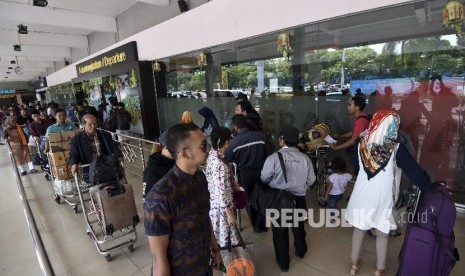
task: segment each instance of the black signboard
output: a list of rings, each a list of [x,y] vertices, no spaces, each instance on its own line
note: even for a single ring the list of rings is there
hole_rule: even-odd
[[[133,41],[111,50],[105,53],[95,57],[82,63],[76,65],[77,74],[79,77],[99,71],[102,71],[110,68],[115,65],[124,64],[129,62],[133,62],[138,60],[137,47],[137,42]]]

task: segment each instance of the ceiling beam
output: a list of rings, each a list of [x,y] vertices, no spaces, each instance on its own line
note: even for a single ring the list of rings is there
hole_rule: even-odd
[[[136,0],[139,2],[147,3],[153,5],[161,6],[165,7],[169,5],[169,0]]]
[[[0,44],[0,54],[7,56],[30,57],[46,57],[52,60],[58,60],[56,61],[62,60],[65,58],[71,58],[71,53],[70,48],[63,47],[49,46],[43,46],[21,45],[22,51],[14,51],[13,46],[8,44]]]
[[[1,1],[0,4],[0,17],[1,21],[8,21],[21,23],[18,21],[20,18],[22,24],[26,25],[31,24],[38,24],[56,26],[85,30],[116,33],[117,31],[116,21],[115,17],[105,16],[86,13],[73,11],[54,9],[46,7],[37,7],[25,4]]]
[[[88,49],[88,41],[86,36],[80,35],[71,35],[29,31],[28,35],[19,35],[18,37],[18,32],[15,30],[0,30],[0,43],[9,44],[18,44],[25,45],[34,45],[55,46],[77,48],[81,48]]]
[[[34,61],[22,60],[18,60],[18,62],[22,65],[20,66],[25,68],[29,67],[33,67],[42,68],[51,67],[55,66],[53,61]],[[2,57],[0,61],[0,70],[3,70],[3,68],[14,67],[12,68],[16,67],[16,64],[11,64],[10,62],[11,60],[15,60],[15,57],[7,58]]]

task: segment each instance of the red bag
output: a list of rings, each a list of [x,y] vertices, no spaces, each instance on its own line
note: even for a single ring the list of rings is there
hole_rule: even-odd
[[[233,201],[236,208],[237,209],[244,209],[246,206],[247,202],[246,195],[245,191],[241,191],[239,190],[233,192]]]

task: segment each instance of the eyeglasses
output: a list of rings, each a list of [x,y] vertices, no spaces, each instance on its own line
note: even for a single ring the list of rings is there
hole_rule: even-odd
[[[202,145],[196,146],[186,147],[181,149],[178,153],[183,150],[188,149],[193,149],[198,148],[203,149],[201,150],[205,153],[209,150],[211,146],[208,144],[206,140],[201,144]]]

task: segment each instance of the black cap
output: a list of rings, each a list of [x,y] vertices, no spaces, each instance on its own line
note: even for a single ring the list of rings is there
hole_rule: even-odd
[[[299,142],[299,130],[296,128],[292,126],[285,126],[281,131],[279,137],[284,140],[286,144],[295,145],[297,145]]]

